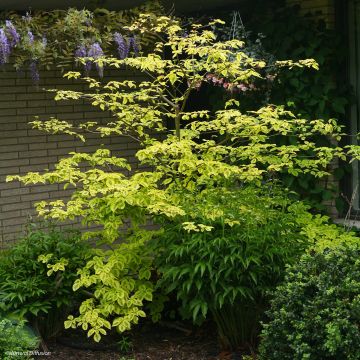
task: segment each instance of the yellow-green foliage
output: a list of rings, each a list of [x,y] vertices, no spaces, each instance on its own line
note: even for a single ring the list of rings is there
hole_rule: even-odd
[[[73,189],[71,200],[40,202],[37,206],[40,215],[61,220],[82,218],[84,224],[101,226],[101,230],[85,232],[84,236],[110,245],[111,250],[98,249],[98,253],[79,274],[73,289],[87,288],[94,295],[81,305],[79,317],[69,317],[65,327],[80,326],[97,340],[113,325],[124,331],[146,314],[142,309],[144,302],[151,301],[154,289],[149,280],[152,269],[151,255],[146,253],[146,244],[153,232],[140,229],[149,219],[160,217],[171,219],[185,217],[190,209],[183,204],[184,199],[200,197],[205,188],[230,191],[244,184],[260,185],[265,180],[274,179],[279,172],[287,172],[293,175],[307,173],[320,177],[328,174],[328,166],[337,156],[344,160],[349,149],[343,149],[338,146],[317,147],[313,139],[319,135],[339,141],[342,130],[335,120],[324,121],[317,119],[310,121],[298,117],[280,106],[268,105],[256,111],[244,113],[239,110],[237,101],[230,98],[224,109],[213,113],[206,109],[199,111],[188,111],[187,103],[206,79],[207,74],[224,77],[232,84],[247,84],[262,77],[262,70],[268,65],[263,61],[252,58],[242,51],[243,42],[239,40],[219,41],[211,30],[220,20],[206,26],[194,25],[186,33],[176,20],[166,17],[155,17],[144,14],[128,29],[141,33],[149,31],[158,38],[154,51],[145,56],[120,60],[107,57],[96,61],[114,68],[129,67],[144,74],[145,81],[110,81],[105,84],[90,78],[84,78],[90,89],[88,93],[56,90],[55,100],[87,99],[95,106],[113,113],[115,119],[104,126],[91,121],[76,125],[54,118],[44,122],[34,121],[34,127],[52,133],[62,132],[77,136],[86,142],[86,131],[97,132],[102,136],[126,136],[138,142],[140,149],[136,155],[140,163],[150,170],[145,172],[144,167],[132,169],[125,159],[114,157],[108,149],[101,149],[92,154],[72,153],[57,164],[54,170],[43,173],[29,173],[24,176],[10,176],[8,180],[19,180],[26,184],[39,183],[60,183]],[[280,61],[278,67],[307,67],[318,69],[315,61],[308,59],[298,62]],[[186,221],[184,228],[188,231],[211,231],[211,226]],[[216,209],[209,209],[200,216],[209,222],[224,214],[216,214]],[[120,230],[126,220],[130,221],[130,236]],[[81,73],[69,72],[67,78],[81,78]],[[286,145],[278,145],[283,137],[293,139]],[[229,217],[222,220],[231,227],[233,219]],[[313,237],[311,226],[303,230]],[[351,147],[351,152],[357,156],[358,148]]]

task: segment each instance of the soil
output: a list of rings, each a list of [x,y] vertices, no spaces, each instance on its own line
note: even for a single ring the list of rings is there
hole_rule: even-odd
[[[55,340],[45,342],[52,355],[37,358],[49,360],[150,360],[239,360],[242,358],[240,354],[228,353],[219,351],[216,335],[214,331],[207,328],[193,329],[182,325],[172,324],[166,324],[161,326],[148,325],[144,326],[139,330],[127,336],[132,341],[132,348],[126,353],[116,349],[116,342],[122,337],[117,334],[112,334],[98,345],[87,339],[79,330],[76,333],[67,331]]]

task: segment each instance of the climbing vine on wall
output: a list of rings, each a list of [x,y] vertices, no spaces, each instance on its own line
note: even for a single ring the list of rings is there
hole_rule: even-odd
[[[84,66],[85,71],[89,71],[93,65],[92,61],[105,54],[123,58],[137,55],[141,49],[145,50],[155,39],[149,31],[141,34],[128,30],[127,26],[135,21],[141,13],[149,13],[149,24],[152,18],[163,14],[163,9],[158,1],[151,1],[139,7],[130,10],[118,11],[110,11],[105,9],[85,10],[67,9],[69,10],[39,11],[23,15],[9,11],[0,15],[0,65],[12,62],[17,70],[29,69],[35,82],[39,80],[38,66],[44,66],[48,69],[54,66],[63,70],[73,66],[75,57],[87,57],[91,58]],[[102,75],[102,68],[97,66],[100,75]]]

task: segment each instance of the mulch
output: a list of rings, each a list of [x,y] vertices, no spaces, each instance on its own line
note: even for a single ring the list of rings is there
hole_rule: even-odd
[[[48,349],[52,354],[48,356],[36,357],[49,360],[113,360],[222,360],[239,360],[242,358],[240,354],[232,354],[224,352],[220,352],[215,331],[208,326],[198,329],[191,329],[180,327],[172,328],[169,324],[164,326],[156,325],[148,325],[128,335],[132,342],[132,349],[126,354],[118,350],[108,350],[114,347],[114,341],[112,341],[111,336],[104,342],[100,341],[100,349],[94,350],[95,343],[82,343],[76,337],[80,335],[86,339],[78,330],[77,333],[65,332],[63,336],[54,341],[47,342]],[[114,335],[119,339],[119,335]]]

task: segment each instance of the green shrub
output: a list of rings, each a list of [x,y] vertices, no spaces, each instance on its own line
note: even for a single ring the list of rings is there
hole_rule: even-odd
[[[164,234],[157,242],[158,250],[157,264],[162,275],[159,285],[167,292],[175,291],[181,303],[181,311],[184,317],[192,318],[197,323],[205,319],[209,313],[213,316],[218,328],[220,339],[224,347],[236,348],[247,343],[254,344],[258,334],[260,318],[267,302],[267,292],[275,287],[282,280],[286,264],[292,263],[301,256],[309,244],[308,238],[301,232],[303,224],[296,222],[300,212],[307,212],[302,203],[292,203],[288,197],[275,188],[271,189],[264,186],[263,189],[251,187],[230,191],[205,191],[197,198],[188,199],[188,212],[195,217],[164,225]],[[209,213],[212,213],[213,221],[209,221]]]
[[[0,358],[3,360],[19,360],[30,359],[30,356],[23,354],[15,354],[14,352],[26,353],[35,349],[38,344],[38,340],[34,334],[29,329],[25,327],[23,322],[19,323],[16,323],[11,320],[7,319],[0,319]]]
[[[31,321],[36,319],[38,324],[42,327],[42,332],[50,336],[59,330],[64,311],[74,303],[77,295],[73,292],[72,287],[77,275],[77,269],[85,265],[85,258],[88,251],[88,245],[82,241],[79,233],[71,230],[61,230],[51,226],[46,230],[41,230],[35,226],[30,226],[27,234],[12,247],[0,254],[0,309],[5,313],[13,313],[20,317],[24,316]],[[44,254],[49,262],[59,262],[63,264],[63,268],[44,264],[45,260],[39,261]]]
[[[285,282],[277,288],[271,303],[271,308],[268,313],[269,323],[264,326],[260,348],[261,359],[268,360],[276,359],[293,360],[360,359],[360,331],[359,327],[360,317],[360,251],[358,247],[331,250],[327,249],[322,252],[304,255],[299,263],[287,270]]]

